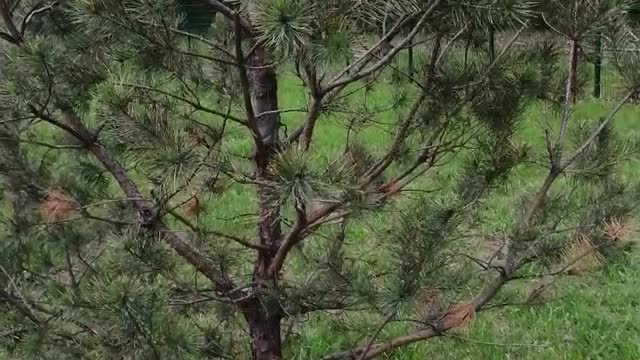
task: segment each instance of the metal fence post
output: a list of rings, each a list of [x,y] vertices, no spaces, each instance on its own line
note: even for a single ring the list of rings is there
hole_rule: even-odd
[[[602,71],[602,44],[601,33],[597,33],[595,41],[595,49],[594,74],[594,82],[593,95],[596,99],[601,97],[601,83],[602,77],[601,79]]]

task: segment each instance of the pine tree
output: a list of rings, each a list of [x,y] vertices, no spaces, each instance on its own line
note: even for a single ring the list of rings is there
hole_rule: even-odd
[[[468,3],[445,0],[337,0],[199,1],[210,17],[185,27],[185,14],[175,1],[65,0],[51,2],[0,0],[3,23],[0,68],[0,239],[0,332],[4,355],[17,359],[166,359],[245,358],[268,360],[294,357],[298,348],[292,332],[305,326],[301,319],[312,317],[335,323],[336,335],[363,341],[327,354],[326,359],[373,359],[401,347],[467,327],[478,313],[504,299],[501,289],[517,282],[566,273],[588,254],[596,264],[620,243],[640,196],[640,188],[619,175],[618,169],[638,154],[638,144],[618,138],[613,126],[616,113],[637,93],[640,77],[633,24],[627,21],[625,5],[601,7],[601,1],[552,2],[543,19],[569,39],[568,69],[575,68],[579,45],[598,32],[613,50],[625,85],[622,99],[607,117],[593,123],[576,122],[571,109],[578,90],[574,76],[565,77],[560,112],[550,103],[539,132],[546,138],[546,149],[530,146],[516,136],[526,107],[542,98],[556,100],[554,83],[542,78],[539,71],[558,51],[518,50],[513,44],[540,14],[534,3],[522,0],[480,0]],[[501,236],[483,238],[484,253],[465,236],[480,224],[491,199],[508,189],[520,165],[532,162],[540,163],[539,186],[518,203]],[[397,74],[392,60],[420,34],[428,43],[424,65],[410,74]],[[283,107],[282,79],[295,77],[307,102],[298,107]],[[485,34],[477,33],[489,28],[514,34],[489,57]],[[336,136],[340,147],[332,150],[314,144],[314,139]],[[385,338],[385,329],[408,320],[401,336]],[[376,103],[369,94],[394,91],[390,104]],[[384,142],[376,148],[361,134],[380,132]],[[253,197],[252,209],[238,208],[239,195]],[[548,66],[544,77],[563,80],[556,67]],[[369,238],[361,241],[356,232],[373,223]],[[538,299],[542,291],[538,286],[528,297]],[[573,17],[560,17],[559,9],[573,13]]]

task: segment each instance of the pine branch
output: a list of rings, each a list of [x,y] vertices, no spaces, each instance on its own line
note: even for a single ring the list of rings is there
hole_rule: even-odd
[[[303,208],[299,209],[296,209],[296,219],[292,227],[285,237],[278,249],[268,270],[268,273],[273,277],[275,277],[281,269],[287,255],[293,246],[301,240],[300,236],[304,229],[307,223],[307,215]]]
[[[315,127],[316,122],[320,115],[321,105],[322,101],[322,97],[317,95],[312,95],[308,111],[307,112],[303,121],[302,130],[300,134],[301,135],[300,148],[305,151],[309,150],[313,135],[313,131]]]
[[[366,351],[364,347],[354,350],[340,353],[324,358],[324,360],[343,360],[350,359],[355,360],[357,354],[363,360],[375,358],[394,349],[431,338],[442,334],[451,329],[446,327],[436,326],[428,329],[416,332],[412,334],[397,337],[376,344]],[[516,233],[528,227],[531,220],[536,212],[540,207],[544,198],[557,178],[560,174],[562,170],[559,172],[554,168],[548,174],[540,188],[529,202],[527,207],[513,231]],[[470,301],[476,311],[480,309],[493,299],[503,286],[512,279],[512,274],[516,269],[509,266],[503,267],[499,275],[479,294],[475,298]],[[606,125],[600,127],[589,140],[593,141],[597,135]],[[609,118],[609,122],[613,116],[623,105],[619,105],[613,112]],[[622,103],[625,103],[636,91],[628,95]]]
[[[400,148],[407,135],[414,118],[427,96],[427,85],[432,82],[435,75],[437,62],[440,57],[440,43],[442,35],[435,39],[435,45],[432,50],[428,72],[425,83],[419,96],[402,122],[391,146],[384,156],[369,169],[365,173],[363,183],[369,184],[389,167]],[[460,110],[477,96],[482,84],[489,75],[491,71],[501,60],[526,28],[526,26],[522,26],[503,48],[491,63],[487,67],[478,81],[474,84],[475,88],[466,98],[459,102],[451,112],[454,113]]]
[[[420,93],[414,102],[411,108],[401,123],[394,137],[394,139],[389,149],[380,160],[364,173],[362,183],[365,184],[369,184],[389,166],[390,166],[401,147],[408,134],[415,117],[427,96],[426,86]]]
[[[356,347],[355,349],[341,352],[324,357],[323,360],[369,360],[380,356],[398,348],[435,337],[444,335],[448,331],[454,328],[456,325],[442,320],[448,315],[445,313],[438,322],[429,328],[406,335],[399,336],[382,341],[369,346]],[[508,280],[506,276],[501,275],[488,285],[483,292],[471,300],[474,310],[477,311],[496,295],[499,290]]]
[[[211,62],[221,64],[235,66],[235,67],[239,66],[237,62],[227,60],[215,57],[208,55],[202,54],[195,52],[188,51],[171,48],[169,50],[177,52],[177,53],[189,56],[206,60],[211,61]]]
[[[5,40],[10,43],[15,44],[15,45],[20,44],[20,41],[15,39],[13,36],[5,32],[0,32],[0,38]]]
[[[535,347],[540,348],[549,347],[548,345],[538,344],[514,343],[503,343],[491,342],[481,341],[463,337],[457,336],[453,334],[446,334],[445,336],[458,340],[475,344],[485,345],[489,346],[512,347]]]
[[[12,16],[12,12],[10,7],[6,0],[0,0],[0,16],[2,16],[5,25],[7,29],[8,33],[0,33],[4,39],[14,44],[18,44],[22,43],[22,37],[21,33],[16,26],[13,20]]]
[[[512,280],[531,279],[535,279],[565,275],[567,271],[574,265],[584,258],[593,254],[602,248],[614,244],[613,240],[608,242],[604,242],[593,246],[585,250],[573,259],[558,270],[542,274],[515,276],[512,277]]]
[[[562,172],[564,170],[574,162],[595,140],[598,136],[615,118],[615,117],[625,104],[627,104],[631,98],[639,92],[640,87],[636,87],[627,93],[624,97],[609,114],[607,118],[594,130],[587,140],[582,143],[568,158],[559,168]]]
[[[346,98],[358,92],[367,86],[367,83],[350,91],[346,94],[338,95],[346,88],[348,84],[337,87],[327,93],[322,92],[320,83],[322,79],[318,80],[314,70],[312,77],[317,80],[315,85],[310,87],[311,102],[308,107],[307,113],[301,124],[293,131],[289,135],[283,145],[289,145],[299,141],[299,139],[306,130],[308,132],[309,144],[310,144],[313,132],[316,122],[321,114],[323,104],[329,103]],[[357,66],[356,74],[364,69],[375,56],[362,57],[363,61]],[[308,148],[308,146],[301,146],[302,149]],[[314,108],[313,104],[314,100],[317,103]],[[308,73],[310,71],[304,70]]]
[[[246,61],[242,51],[242,39],[240,19],[239,15],[235,14],[234,24],[235,26],[235,54],[238,65],[238,69],[243,99],[248,125],[251,130],[257,147],[261,149],[263,140],[257,127],[256,119],[251,98],[251,88],[246,67]]]
[[[254,29],[250,22],[244,17],[240,17],[236,10],[232,8],[223,1],[213,0],[200,0],[205,4],[211,7],[215,10],[220,13],[224,16],[230,21],[235,22],[237,18],[241,27],[243,31],[250,35],[254,35]]]
[[[231,59],[235,56],[224,47],[209,40],[199,35],[190,32],[168,27],[165,29],[173,33],[187,37],[191,39],[199,41],[209,46],[214,49],[223,53]],[[135,19],[140,23],[149,26],[158,26],[151,22]],[[236,65],[235,63],[231,62],[231,64]],[[225,60],[219,59],[221,61]]]
[[[1,264],[0,269],[7,279],[9,283],[14,289],[17,292],[20,299],[19,300],[13,297],[13,295],[8,292],[4,289],[0,288],[0,296],[11,304],[20,312],[28,318],[38,326],[42,324],[42,320],[37,316],[24,295],[22,293],[16,284],[13,278],[6,270]]]
[[[341,71],[331,80],[330,84],[335,83],[364,61],[369,59],[370,56],[385,43],[390,41],[401,29],[403,24],[405,24],[409,17],[404,16],[399,19],[396,22],[389,31],[384,34],[368,51],[355,61]],[[329,86],[325,91],[330,91]],[[357,71],[356,74],[360,72],[361,71]]]
[[[428,86],[433,80],[435,76],[437,61],[440,52],[442,35],[440,33],[436,38],[430,57],[430,61],[426,76],[425,83],[421,89],[418,97],[414,102],[411,108],[400,125],[398,130],[390,147],[383,157],[364,173],[364,184],[368,184],[383,172],[391,164],[393,160],[407,136],[414,119],[422,104],[426,99],[428,94],[427,91]]]
[[[262,118],[260,117],[276,114],[292,113],[297,112],[306,112],[309,110],[305,108],[289,108],[287,109],[282,109],[266,111],[255,115],[256,120]]]
[[[0,288],[0,298],[6,301],[13,306],[16,310],[34,323],[34,324],[39,325],[42,323],[42,320],[38,318],[36,314],[30,310],[26,303],[21,302],[5,290]]]
[[[322,93],[326,93],[336,88],[359,80],[378,70],[390,62],[403,47],[410,43],[422,28],[429,17],[436,9],[442,0],[434,0],[433,2],[416,23],[413,28],[405,38],[403,39],[380,60],[367,69],[341,80],[337,79],[333,81],[321,90]]]
[[[144,85],[137,84],[123,83],[117,83],[116,85],[158,93],[183,102],[191,106],[195,109],[231,120],[237,123],[245,126],[249,126],[249,123],[245,120],[226,113],[209,108],[203,105],[198,101],[193,101],[179,95],[171,93],[167,91],[160,89]]]
[[[194,233],[201,233],[210,234],[219,237],[231,240],[247,248],[262,251],[270,252],[272,250],[270,248],[260,245],[251,243],[250,241],[228,234],[223,233],[221,232],[203,229],[200,229],[193,224],[186,218],[175,211],[169,209],[168,213],[191,229]]]
[[[364,348],[364,349],[358,360],[365,360],[365,358],[375,341],[375,340],[384,328],[395,316],[395,314],[390,314],[392,315],[387,316],[380,326],[378,327]]]
[[[33,140],[18,139],[19,142],[22,143],[35,145],[51,149],[65,150],[66,149],[83,149],[85,148],[79,145],[55,145],[42,142]],[[6,138],[0,138],[0,140],[4,139]]]
[[[35,5],[27,14],[23,19],[20,28],[20,37],[24,39],[25,32],[27,27],[33,18],[35,16],[41,13],[47,11],[51,11],[58,3],[55,1],[49,5],[43,6],[42,2]]]
[[[577,40],[571,39],[569,42],[570,49],[568,57],[568,77],[566,82],[565,95],[563,106],[561,122],[558,138],[554,147],[554,151],[552,155],[552,166],[558,166],[561,161],[561,153],[570,116],[571,107],[571,103],[575,102],[575,75],[577,64],[577,46],[578,48]]]
[[[417,333],[392,339],[378,345],[369,353],[363,354],[362,359],[371,359],[398,347],[437,336],[449,329],[443,328],[434,329],[432,328]],[[540,207],[543,199],[560,173],[554,169],[547,176],[541,187],[531,200],[526,210],[514,230],[516,232],[526,227],[535,213]],[[502,286],[514,278],[511,275],[515,269],[503,268],[501,274],[492,281],[472,302],[476,311],[481,309],[498,293]],[[612,112],[609,117],[594,133],[577,152],[578,154],[588,146],[606,126],[625,103],[635,94],[636,90],[630,92]],[[350,359],[353,357],[344,357],[344,352],[341,357],[330,357],[325,359]],[[560,168],[560,172],[565,169],[567,164]],[[576,155],[570,158],[575,159]]]
[[[183,258],[214,283],[220,292],[225,292],[234,287],[231,281],[227,279],[208,258],[192,247],[174,231],[168,228],[166,224],[156,217],[149,202],[145,200],[135,184],[120,165],[112,159],[104,147],[97,142],[94,135],[87,129],[76,114],[64,104],[58,104],[67,123],[62,122],[41,114],[33,113],[36,115],[68,132],[82,142],[89,152],[90,151],[114,178],[124,193],[129,198],[134,209],[138,212],[142,219],[144,227],[157,234]]]

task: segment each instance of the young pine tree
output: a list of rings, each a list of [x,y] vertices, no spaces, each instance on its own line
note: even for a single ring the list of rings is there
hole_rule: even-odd
[[[343,0],[191,1],[83,0],[35,1],[0,0],[3,23],[0,50],[0,247],[0,356],[15,359],[277,359],[302,357],[303,329],[330,325],[337,342],[322,355],[327,359],[370,359],[469,325],[476,314],[510,296],[500,290],[528,279],[581,270],[574,264],[589,255],[595,264],[620,242],[639,196],[637,184],[627,184],[617,170],[638,151],[635,143],[616,138],[614,116],[640,87],[640,70],[634,37],[623,8],[601,9],[597,0],[577,9],[556,3],[575,16],[545,19],[569,41],[568,67],[575,67],[578,46],[595,33],[605,33],[625,81],[621,102],[606,117],[585,123],[572,114],[572,102],[577,92],[573,76],[566,77],[560,110],[535,96],[549,91],[538,70],[545,67],[545,77],[563,78],[536,49],[515,50],[514,43],[538,14],[534,4],[521,0],[459,2],[446,0]],[[492,200],[513,192],[513,173],[534,162],[540,166],[528,174],[537,187],[520,189],[526,198],[511,198],[514,210],[497,235],[474,243],[467,234],[481,227]],[[394,57],[419,39],[421,64],[409,75],[394,67]],[[510,35],[490,57],[483,28]],[[527,106],[544,106],[546,118],[531,124],[522,124]],[[517,135],[522,126],[534,126],[546,145],[541,147]],[[193,13],[191,5],[204,9],[206,17]],[[528,297],[539,299],[539,286]]]

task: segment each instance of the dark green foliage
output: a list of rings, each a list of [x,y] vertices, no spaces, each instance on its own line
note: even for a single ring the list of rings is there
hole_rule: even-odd
[[[183,18],[182,22],[180,24],[179,29],[196,34],[205,34],[210,28],[216,14],[207,6],[201,2],[190,0],[179,0],[177,6],[178,8],[177,13],[182,14]]]

